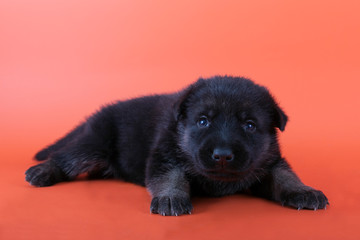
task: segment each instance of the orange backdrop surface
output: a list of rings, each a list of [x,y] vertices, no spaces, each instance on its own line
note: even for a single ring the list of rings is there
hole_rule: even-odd
[[[0,0],[0,239],[262,239],[360,239],[360,96],[360,2],[347,0],[311,0],[201,1],[81,0]],[[148,94],[169,92],[181,89],[201,76],[205,77],[220,74],[247,76],[268,87],[290,118],[286,131],[280,135],[283,153],[304,182],[325,192],[331,204],[327,210],[309,211],[298,211],[264,200],[241,195],[218,198],[194,198],[194,213],[188,216],[164,217],[149,214],[150,197],[145,188],[119,181],[79,181],[42,188],[31,187],[24,179],[24,171],[35,162],[31,159],[36,151],[60,137],[102,105],[114,101]]]

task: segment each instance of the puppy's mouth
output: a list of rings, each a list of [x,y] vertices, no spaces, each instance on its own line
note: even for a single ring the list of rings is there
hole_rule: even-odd
[[[239,181],[247,177],[252,171],[253,167],[251,159],[246,158],[234,160],[227,163],[223,163],[221,164],[216,162],[210,157],[206,158],[201,158],[199,155],[194,157],[197,161],[196,168],[197,168],[197,172],[206,177],[210,179],[229,182]],[[207,160],[201,160],[205,159]],[[241,162],[241,164],[238,163]]]

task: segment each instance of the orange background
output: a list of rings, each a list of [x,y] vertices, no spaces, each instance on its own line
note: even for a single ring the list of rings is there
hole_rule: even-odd
[[[165,239],[315,239],[360,239],[360,110],[360,3],[356,0],[306,0],[204,1],[77,0],[0,0],[0,239]],[[147,94],[177,91],[201,76],[206,77],[215,74],[239,75],[249,77],[261,84],[268,86],[290,118],[285,132],[280,135],[283,152],[297,173],[305,183],[322,190],[329,198],[331,205],[327,210],[309,211],[296,211],[265,200],[240,195],[221,198],[200,198],[193,201],[195,210],[191,216],[175,217],[163,217],[149,214],[150,197],[145,188],[118,181],[80,181],[59,184],[48,188],[33,188],[24,179],[24,171],[36,162],[31,160],[36,151],[58,138],[105,103]]]

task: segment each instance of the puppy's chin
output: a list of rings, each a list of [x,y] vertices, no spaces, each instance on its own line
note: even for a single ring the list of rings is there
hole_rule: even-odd
[[[228,182],[233,182],[242,180],[245,176],[241,174],[237,174],[224,172],[214,172],[210,173],[206,173],[205,176],[210,179],[212,180]]]
[[[209,179],[219,181],[231,182],[240,181],[247,177],[251,172],[253,170],[251,166],[246,166],[246,167],[239,169],[219,168],[213,168],[209,169],[203,168],[198,169],[198,173],[199,173]]]

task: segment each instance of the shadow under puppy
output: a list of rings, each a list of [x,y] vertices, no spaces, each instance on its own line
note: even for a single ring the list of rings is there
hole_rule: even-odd
[[[222,76],[206,79],[201,79],[178,93],[148,96],[115,103],[102,108],[64,137],[36,154],[36,160],[47,160],[27,170],[26,179],[32,186],[49,186],[59,182],[73,180],[80,174],[86,173],[92,178],[118,178],[147,187],[152,196],[151,212],[163,215],[179,215],[191,213],[193,208],[190,199],[192,195],[220,196],[238,193],[246,191],[297,209],[324,209],[328,203],[326,196],[321,192],[303,184],[291,169],[281,154],[277,138],[277,129],[283,131],[287,121],[287,117],[274,100],[266,88],[260,86],[245,78]]]

